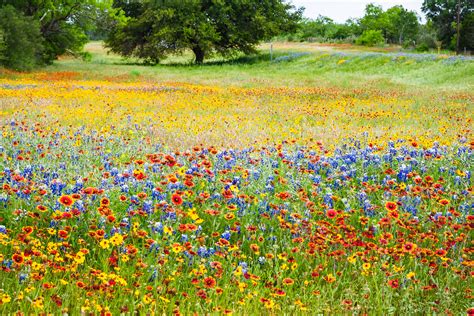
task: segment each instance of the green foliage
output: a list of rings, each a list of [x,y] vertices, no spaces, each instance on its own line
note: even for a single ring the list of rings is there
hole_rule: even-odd
[[[31,70],[41,62],[40,57],[43,50],[42,41],[40,30],[39,23],[32,18],[28,17],[17,11],[14,7],[8,5],[0,8],[0,27],[2,35],[0,50],[3,50],[1,62],[3,65],[16,70]]]
[[[433,25],[431,21],[429,21],[424,25],[420,26],[416,41],[417,45],[416,46],[416,50],[422,52],[427,51],[431,49],[437,48],[436,43],[437,39],[436,30]]]
[[[321,16],[314,20],[305,19],[300,23],[300,27],[297,33],[291,34],[291,38],[302,41],[314,41],[327,42],[338,41],[353,42],[353,39],[359,36],[364,32],[371,31],[380,31],[383,37],[388,43],[404,45],[404,46],[413,45],[417,37],[420,27],[417,14],[415,12],[406,10],[403,6],[395,6],[385,11],[379,6],[372,4],[367,4],[365,11],[365,15],[361,18],[357,20],[352,19],[348,20],[343,24],[336,23],[329,18]],[[365,42],[365,39],[360,40]],[[370,32],[369,35],[374,33]]]
[[[304,41],[318,41],[322,42],[339,41],[351,41],[353,37],[359,34],[359,27],[356,23],[352,23],[349,21],[344,24],[336,23],[331,19],[323,16],[320,16],[314,20],[309,19],[305,19],[300,22],[298,30],[296,33],[289,35],[286,37],[292,36],[293,40]]]
[[[127,18],[121,23],[117,23],[106,42],[107,46],[114,52],[127,57],[137,57],[151,63],[155,63],[171,54],[179,54],[189,49],[193,51],[197,63],[202,63],[204,59],[215,53],[225,56],[230,56],[237,52],[250,53],[255,52],[255,47],[261,40],[268,39],[283,32],[294,31],[303,12],[280,0],[219,1],[211,0],[179,0],[157,1],[147,0],[143,1],[115,1],[114,8],[120,8]]]
[[[464,17],[464,18],[461,25],[461,29],[460,48],[465,48],[470,50],[474,50],[474,12],[472,12]]]
[[[419,25],[418,18],[415,12],[406,10],[406,9],[399,5],[388,9],[384,14],[385,14],[388,22],[387,27],[387,40],[392,43],[397,43],[401,45],[407,42],[413,42],[416,38],[419,31]]]
[[[11,6],[30,20],[35,22],[38,26],[40,31],[38,38],[42,39],[43,47],[40,57],[42,63],[49,64],[59,56],[66,53],[79,54],[87,40],[86,32],[93,30],[98,12],[106,10],[111,7],[111,0],[4,0],[0,0],[0,8]]]
[[[5,57],[6,46],[4,36],[4,32],[0,26],[0,64],[2,63]]]
[[[472,18],[473,20],[474,1],[470,0],[425,0],[423,3],[422,10],[433,23],[436,28],[438,37],[442,41],[444,48],[455,49],[456,47],[457,22],[458,8],[461,22],[460,33],[460,46],[469,49],[474,49]]]
[[[418,18],[415,12],[406,10],[403,6],[395,6],[390,8],[386,11],[383,11],[382,7],[371,4],[367,4],[364,17],[359,20],[361,29],[365,31],[372,30],[377,30],[381,31],[384,38],[390,43],[396,43],[401,45],[405,42],[413,42],[415,39],[418,32],[419,26]]]
[[[360,26],[363,31],[374,30],[380,30],[386,33],[388,26],[389,22],[387,16],[384,12],[381,6],[378,6],[371,3],[366,6],[365,10],[365,14],[359,21]]]
[[[381,30],[367,30],[362,33],[362,35],[356,40],[356,44],[361,45],[368,46],[372,47],[373,46],[379,45],[384,43],[384,38]]]

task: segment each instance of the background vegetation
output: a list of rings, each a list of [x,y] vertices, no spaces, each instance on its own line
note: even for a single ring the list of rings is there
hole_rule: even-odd
[[[240,53],[255,54],[258,43],[271,38],[279,40],[358,44],[368,46],[398,45],[419,51],[434,49],[455,50],[459,53],[472,50],[474,46],[474,23],[473,2],[468,0],[425,0],[422,9],[428,20],[422,25],[416,13],[397,5],[384,11],[380,6],[368,3],[363,18],[347,20],[343,25],[323,16],[313,19],[302,19],[302,8],[296,8],[289,2],[278,0],[235,2],[219,2],[204,0],[168,1],[164,2],[148,0],[80,0],[76,1],[0,0],[0,65],[17,70],[30,70],[36,67],[50,64],[65,54],[89,59],[90,55],[83,51],[84,44],[93,39],[104,40],[112,51],[126,57],[139,58],[141,62],[156,63],[176,54],[188,56],[199,64],[206,59],[211,60],[217,55],[233,59]],[[187,51],[193,51],[193,56],[188,55]]]

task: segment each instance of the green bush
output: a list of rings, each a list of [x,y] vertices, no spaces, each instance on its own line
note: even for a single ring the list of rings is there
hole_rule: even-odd
[[[40,63],[42,48],[42,40],[39,23],[31,18],[25,16],[10,5],[0,8],[0,25],[3,41],[3,53],[3,57],[0,61],[4,66],[17,70],[31,70]]]
[[[430,49],[430,45],[429,47],[426,43],[422,43],[416,46],[416,51],[419,52],[428,52]]]
[[[437,47],[436,44],[437,38],[436,31],[433,26],[429,21],[426,25],[421,26],[416,40],[416,50],[419,51],[429,51],[430,49],[434,49]]]
[[[374,46],[378,45],[383,44],[385,40],[382,34],[382,31],[378,30],[368,30],[363,32],[361,36],[356,40],[356,44],[359,45],[370,46]]]

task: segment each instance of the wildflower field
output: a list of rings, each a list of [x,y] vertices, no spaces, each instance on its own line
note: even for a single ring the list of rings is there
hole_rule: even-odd
[[[274,65],[223,65],[230,75],[204,73],[207,69],[163,68],[164,79],[144,67],[137,72],[116,73],[120,67],[134,66],[95,63],[85,70],[65,60],[48,71],[25,74],[2,72],[0,79],[0,314],[143,314],[360,314],[383,315],[431,314],[460,315],[473,313],[473,294],[474,162],[472,60],[408,56],[314,53],[279,56]],[[417,75],[425,67],[436,67],[438,75],[463,71],[472,76],[442,80]],[[403,74],[391,73],[377,81],[375,77],[380,71],[405,68],[413,83],[402,88]],[[361,69],[359,83],[342,82],[351,63]],[[276,76],[257,74],[259,67],[274,67]],[[325,69],[319,78],[300,74]],[[106,71],[90,79],[92,72]]]

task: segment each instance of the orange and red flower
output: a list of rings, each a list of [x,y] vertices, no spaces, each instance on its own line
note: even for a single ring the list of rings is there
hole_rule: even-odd
[[[74,199],[69,195],[62,195],[58,200],[59,203],[67,207],[72,206],[74,203]]]
[[[386,202],[385,206],[386,210],[391,211],[396,211],[398,207],[397,204],[397,203],[389,201],[390,202]]]
[[[180,195],[175,193],[175,194],[172,195],[171,199],[173,204],[179,206],[183,203],[183,200],[181,196]]]

